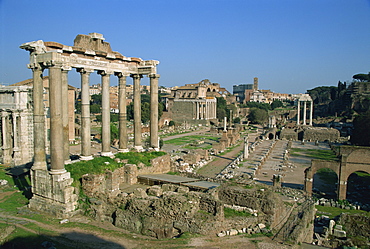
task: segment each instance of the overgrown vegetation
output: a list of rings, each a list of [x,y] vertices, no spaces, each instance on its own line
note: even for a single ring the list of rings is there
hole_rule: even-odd
[[[225,207],[224,208],[224,214],[225,218],[240,217],[250,217],[252,214],[248,212],[244,211],[237,211],[233,209]]]
[[[317,210],[317,214],[324,214],[328,216],[332,219],[338,216],[342,213],[357,214],[365,215],[366,216],[370,217],[370,212],[368,212],[361,210],[348,210],[335,207],[329,207],[318,205],[314,206]]]

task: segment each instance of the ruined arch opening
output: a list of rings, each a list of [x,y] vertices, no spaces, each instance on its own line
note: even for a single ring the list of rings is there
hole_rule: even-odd
[[[275,138],[275,135],[273,133],[269,133],[268,135],[268,139],[271,140]]]
[[[338,176],[336,172],[331,169],[327,168],[322,168],[318,170],[317,170],[313,177],[313,186],[312,190],[314,195],[319,198],[334,199],[338,198],[337,197],[337,190]]]
[[[350,174],[347,180],[347,189],[346,194],[347,200],[351,202],[352,203],[357,203],[361,205],[366,205],[370,207],[370,194],[369,196],[370,188],[370,174],[366,172],[362,171],[357,171]]]

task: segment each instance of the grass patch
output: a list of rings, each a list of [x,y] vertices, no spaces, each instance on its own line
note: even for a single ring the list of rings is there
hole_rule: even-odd
[[[237,211],[233,209],[225,207],[224,208],[224,214],[225,218],[240,217],[250,217],[252,214],[249,213],[244,211]]]
[[[342,213],[357,214],[366,215],[364,216],[370,217],[370,212],[367,212],[363,210],[348,210],[335,207],[327,207],[319,205],[316,205],[315,208],[317,209],[317,213],[320,214],[320,213],[329,216],[330,219],[334,218]]]
[[[120,153],[116,154],[116,158],[118,158],[122,160],[128,160],[129,165],[130,164],[134,164],[139,165],[137,164],[142,163],[146,166],[151,166],[150,161],[151,160],[158,157],[162,156],[166,154],[166,152],[161,151],[157,152],[156,151],[152,152],[140,152],[142,153],[136,152]]]
[[[331,150],[327,150],[309,149],[293,148],[290,150],[290,154],[293,156],[305,156],[310,157],[314,159],[329,160],[336,160],[338,159],[335,153]]]
[[[191,143],[195,143],[200,140],[208,140],[215,141],[215,142],[219,140],[219,137],[208,135],[193,135],[189,136],[186,136],[178,138],[171,139],[163,142],[165,143],[163,144],[181,145],[183,145]]]
[[[180,175],[180,173],[178,172],[173,172],[171,171],[166,174],[173,175]]]

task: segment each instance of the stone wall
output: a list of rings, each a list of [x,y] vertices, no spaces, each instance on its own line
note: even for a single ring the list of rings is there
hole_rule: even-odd
[[[279,196],[271,191],[267,189],[259,189],[257,186],[251,189],[246,189],[239,187],[235,187],[231,186],[229,187],[222,187],[218,189],[218,199],[226,204],[247,207],[258,211],[258,213],[264,217],[264,222],[270,226],[270,227],[275,229],[281,226],[281,221],[282,217],[286,216],[288,210],[287,209]]]
[[[313,128],[309,128],[304,130],[303,135],[303,139],[306,141],[336,141],[340,138],[340,134],[339,130],[331,128],[326,128],[317,127]]]
[[[293,211],[290,215],[287,221],[284,225],[278,232],[275,236],[282,241],[296,244],[304,242],[307,243],[312,243],[313,238],[314,226],[313,222],[315,215],[315,211],[314,204],[311,200],[307,200],[299,206],[294,206]]]

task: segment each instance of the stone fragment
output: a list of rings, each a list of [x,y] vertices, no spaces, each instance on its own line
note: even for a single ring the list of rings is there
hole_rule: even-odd
[[[140,198],[144,198],[148,197],[148,196],[145,190],[141,188],[136,188],[133,192],[134,195]]]
[[[262,223],[259,223],[258,225],[259,229],[261,229],[266,228],[266,225]]]
[[[68,223],[70,221],[68,219],[64,219],[62,220],[58,223],[63,224]]]
[[[1,186],[9,184],[8,183],[8,181],[4,179],[0,179],[0,184]]]
[[[332,235],[335,224],[335,221],[334,220],[330,220],[329,222],[329,226],[328,231],[330,235]]]
[[[180,193],[188,193],[189,192],[189,188],[184,186],[180,186],[177,188],[177,192]]]
[[[223,237],[227,235],[223,232],[217,234],[218,237]]]
[[[236,235],[238,234],[238,230],[234,229],[232,229],[231,228],[230,233],[231,236]]]
[[[342,230],[334,229],[333,234],[335,237],[340,238],[345,238],[346,236],[346,232]]]
[[[163,192],[160,186],[156,185],[153,185],[155,186],[150,187],[147,192],[148,195],[153,196],[157,196],[157,197],[162,195]]]

